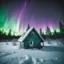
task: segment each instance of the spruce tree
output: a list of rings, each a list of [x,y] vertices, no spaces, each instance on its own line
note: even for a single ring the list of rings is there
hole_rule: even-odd
[[[46,30],[46,35],[50,35],[51,33],[50,28],[48,26]]]
[[[11,30],[10,28],[8,35],[9,37],[11,34]]]
[[[43,36],[41,27],[40,30],[40,35]]]
[[[30,25],[28,24],[26,32],[27,31],[30,29]]]

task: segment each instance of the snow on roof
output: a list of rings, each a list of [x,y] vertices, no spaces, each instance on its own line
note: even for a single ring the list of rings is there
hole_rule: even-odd
[[[21,36],[18,40],[18,41],[22,42],[28,35],[34,28],[35,30],[42,40],[44,41],[44,40],[41,36],[36,30],[34,27],[32,27],[23,35],[25,36]]]

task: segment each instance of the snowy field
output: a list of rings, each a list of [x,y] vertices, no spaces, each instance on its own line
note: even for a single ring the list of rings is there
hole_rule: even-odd
[[[64,41],[63,40],[61,44],[61,41],[57,40],[48,40],[50,41],[46,40],[44,43],[44,47],[41,49],[20,49],[19,45],[18,43],[15,47],[12,43],[13,42],[0,42],[0,64],[64,64],[64,43],[63,45]]]

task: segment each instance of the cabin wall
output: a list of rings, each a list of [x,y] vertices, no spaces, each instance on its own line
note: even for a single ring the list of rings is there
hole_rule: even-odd
[[[25,40],[23,41],[24,43],[24,47],[29,48],[29,42],[32,41],[33,41],[34,45],[35,48],[40,47],[40,45],[41,41],[42,41],[40,37],[35,30],[32,30]]]

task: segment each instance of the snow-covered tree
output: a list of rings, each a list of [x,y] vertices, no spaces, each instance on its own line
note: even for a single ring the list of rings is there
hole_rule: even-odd
[[[50,28],[48,26],[46,30],[46,35],[50,35],[51,33]]]

